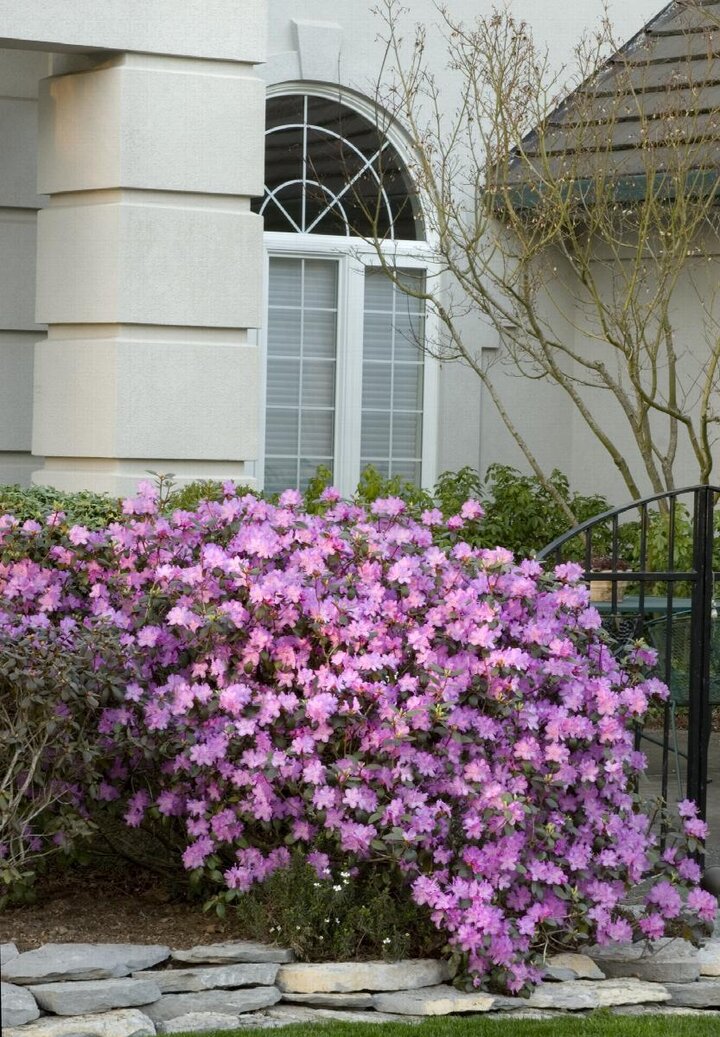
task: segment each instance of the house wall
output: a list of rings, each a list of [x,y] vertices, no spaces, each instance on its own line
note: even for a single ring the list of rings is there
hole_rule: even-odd
[[[264,84],[252,71],[263,60],[267,25],[265,0],[248,0],[239,19],[236,0],[104,0],[25,0],[22,5],[0,1],[0,45],[12,49],[0,72],[8,81],[0,112],[0,193],[0,333],[0,391],[8,396],[0,426],[1,479],[28,480],[64,489],[93,488],[120,494],[131,492],[149,470],[174,472],[182,480],[203,477],[244,479],[258,451],[258,356],[246,333],[262,320],[262,220],[250,211],[250,200],[263,189]],[[27,118],[20,118],[22,92],[28,93]],[[36,190],[46,196],[38,218]]]
[[[326,0],[270,0],[270,26],[267,63],[262,72],[270,89],[281,89],[282,84],[331,83],[371,98],[376,96],[383,53],[381,20],[370,12],[374,2],[330,6]],[[559,389],[543,382],[525,380],[504,367],[501,371],[498,334],[480,321],[467,321],[467,339],[474,344],[482,363],[498,370],[498,382],[503,401],[545,469],[559,467],[582,492],[602,492],[614,499],[624,499],[625,491],[604,452],[590,436],[569,398]],[[492,462],[511,464],[526,471],[528,464],[477,377],[466,365],[456,362],[441,364],[439,379],[438,442],[438,472],[470,465],[484,472]],[[560,0],[517,0],[511,7],[518,16],[527,20],[540,44],[547,46],[553,66],[561,68],[584,31],[600,16],[601,6],[592,0],[570,6]],[[437,28],[437,10],[432,0],[414,0],[404,18],[408,33],[416,22],[428,25],[426,58],[450,107],[457,90],[447,66],[445,45]],[[611,4],[618,39],[630,38],[657,10],[658,0],[641,0],[633,5]],[[452,0],[451,13],[470,22],[477,14],[477,0]],[[575,334],[569,325],[566,334]],[[630,448],[628,436],[622,440]]]
[[[91,486],[125,493],[147,469],[173,470],[182,477],[247,477],[257,453],[258,403],[257,354],[246,332],[260,323],[261,240],[247,207],[262,183],[262,96],[257,76],[274,89],[286,84],[330,83],[373,98],[383,51],[373,1],[331,5],[327,0],[247,0],[240,12],[235,0],[83,0],[0,0],[0,47],[0,89],[0,481],[35,480],[61,486]],[[544,465],[561,467],[579,488],[622,494],[611,467],[587,436],[568,401],[549,386],[503,375],[502,395]],[[474,376],[456,362],[440,369],[439,470],[502,461],[527,467]],[[553,62],[559,67],[577,37],[601,12],[600,0],[568,5],[562,0],[515,0],[514,9],[548,45]],[[429,25],[427,57],[450,107],[455,95],[431,0],[414,0],[408,20]],[[658,0],[638,0],[612,8],[619,38],[631,36],[657,9]],[[497,335],[479,323],[472,333],[484,363],[497,362]],[[40,279],[35,309],[35,213],[44,206],[38,264]],[[470,20],[477,12],[477,0],[453,0],[452,13]],[[48,196],[37,196],[37,93],[43,96],[39,138],[41,188]],[[159,273],[157,242],[176,252],[174,262]],[[200,298],[192,285],[214,286]],[[34,378],[31,347],[38,339]],[[50,325],[49,338],[42,340],[43,321]]]
[[[0,54],[0,483],[27,483],[37,463],[31,456],[33,393],[33,352],[35,342],[45,329],[35,321],[35,305],[37,212],[47,200],[37,194],[37,131],[38,87],[41,77],[48,74],[51,59],[44,52],[1,49]]]

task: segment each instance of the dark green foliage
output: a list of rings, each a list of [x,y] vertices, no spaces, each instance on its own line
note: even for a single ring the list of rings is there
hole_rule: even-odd
[[[480,527],[483,546],[493,547],[499,545],[508,548],[520,557],[534,554],[569,529],[568,517],[554,498],[537,477],[523,475],[511,466],[493,464],[488,469],[480,497],[487,513]],[[580,523],[609,509],[608,501],[600,495],[586,496],[571,491],[566,477],[555,469],[550,476],[550,482]]]
[[[434,507],[434,501],[431,495],[420,489],[412,482],[400,476],[389,478],[382,476],[371,464],[362,471],[355,495],[355,499],[362,504],[370,504],[379,498],[398,497],[405,501],[413,514],[419,514],[423,509]]]
[[[196,509],[202,500],[221,501],[223,497],[222,482],[211,480],[198,480],[176,489],[171,488],[168,494],[165,509],[169,511],[177,510],[192,511]]]
[[[6,854],[0,861],[0,908],[6,903],[10,889],[15,900],[28,896],[39,864],[59,852],[69,854],[76,840],[87,836],[94,827],[77,795],[77,783],[81,774],[83,785],[92,785],[101,750],[97,736],[97,724],[102,707],[121,698],[125,688],[116,633],[100,629],[74,634],[72,649],[61,633],[53,628],[34,630],[13,639],[4,637],[0,654],[0,842]],[[107,663],[115,657],[118,661],[116,669]],[[37,843],[28,842],[28,833],[36,837]],[[98,658],[105,660],[102,670],[98,670]]]
[[[484,499],[483,485],[478,472],[469,466],[465,466],[456,472],[448,471],[441,474],[435,486],[433,494],[436,504],[446,517],[458,513],[463,503],[470,499],[482,500],[487,507],[487,503]]]
[[[39,487],[23,488],[16,485],[0,486],[0,515],[10,513],[22,521],[31,519],[42,522],[51,512],[60,511],[65,513],[67,523],[83,525],[93,529],[99,529],[116,520],[121,515],[121,501],[106,494],[94,493],[89,491],[63,492],[50,487]]]
[[[308,485],[304,495],[308,513],[317,513],[324,511],[324,506],[320,498],[324,490],[333,485],[333,476],[331,470],[324,465],[320,465],[316,470]]]
[[[446,940],[431,923],[428,911],[413,902],[406,881],[396,868],[369,866],[357,873],[337,872],[330,878],[322,880],[298,853],[288,869],[279,872],[245,894],[224,894],[209,903],[214,907],[234,900],[244,937],[273,942],[292,948],[299,959],[306,961],[333,961],[411,958],[439,956]]]

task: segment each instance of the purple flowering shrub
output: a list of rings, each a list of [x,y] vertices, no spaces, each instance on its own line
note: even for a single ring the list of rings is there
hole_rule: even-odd
[[[515,564],[508,550],[474,549],[460,539],[464,525],[481,517],[475,500],[447,521],[435,510],[412,521],[400,499],[377,500],[368,512],[325,491],[323,514],[307,515],[299,494],[288,490],[276,506],[226,486],[224,499],[163,518],[150,485],[124,506],[125,518],[102,531],[39,524],[0,519],[0,636],[56,626],[66,634],[110,624],[126,651],[124,699],[103,711],[97,736],[110,764],[94,795],[123,805],[127,824],[137,827],[149,811],[185,825],[184,867],[219,883],[226,904],[289,865],[291,852],[304,854],[321,879],[357,865],[396,869],[477,982],[486,977],[515,991],[540,977],[533,952],[551,941],[630,939],[634,933],[621,905],[628,888],[653,878],[638,929],[648,937],[658,937],[685,911],[714,919],[716,901],[696,887],[700,869],[690,855],[706,832],[692,804],[682,803],[683,827],[662,854],[631,789],[646,760],[634,749],[632,726],[667,689],[645,673],[652,653],[638,647],[622,667],[604,644],[579,566],[565,563],[548,576],[534,560]]]

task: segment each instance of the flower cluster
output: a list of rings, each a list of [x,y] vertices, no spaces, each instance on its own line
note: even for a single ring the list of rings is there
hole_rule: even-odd
[[[532,952],[549,938],[627,939],[632,929],[620,906],[627,889],[655,875],[640,928],[654,938],[685,909],[714,918],[715,900],[695,888],[699,871],[688,850],[705,833],[691,803],[681,804],[687,839],[679,836],[662,854],[631,789],[646,760],[634,747],[632,726],[665,687],[643,675],[648,652],[636,650],[622,667],[606,647],[578,565],[564,564],[547,576],[535,560],[516,564],[508,550],[476,550],[461,540],[463,524],[478,518],[474,501],[448,522],[435,510],[409,520],[399,499],[381,500],[365,511],[327,490],[324,514],[307,515],[300,495],[288,490],[275,506],[226,485],[224,501],[162,517],[150,485],[125,504],[125,520],[100,531],[0,522],[0,637],[36,627],[112,625],[125,648],[127,676],[123,700],[104,709],[98,735],[113,761],[97,795],[123,800],[127,824],[139,825],[148,809],[181,820],[187,832],[186,867],[221,876],[232,897],[287,865],[290,847],[302,849],[321,877],[364,861],[401,868],[418,904],[426,905],[477,982],[491,973],[513,991],[540,978]],[[30,561],[45,542],[47,561]]]

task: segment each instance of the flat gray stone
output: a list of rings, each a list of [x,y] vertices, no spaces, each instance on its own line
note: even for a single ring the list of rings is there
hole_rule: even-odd
[[[239,1016],[237,1025],[239,1029],[279,1029],[293,1024],[293,1020],[275,1019],[263,1012],[258,1013],[248,1014]],[[267,1011],[272,1012],[272,1008]]]
[[[606,978],[605,974],[591,958],[584,954],[569,952],[564,952],[547,958],[547,965],[557,968],[568,969],[575,973],[575,978],[580,979],[602,980]]]
[[[23,987],[16,986],[0,981],[0,1018],[3,1029],[7,1027],[18,1026],[31,1022],[40,1016],[39,1008],[32,994]]]
[[[639,1016],[694,1016],[707,1018],[720,1017],[720,1012],[681,1007],[655,1006],[639,1005],[641,1006],[624,1006],[610,1009],[612,1015]]]
[[[116,1008],[126,1008],[146,1005],[158,1000],[162,993],[157,983],[151,980],[139,980],[127,978],[116,979],[39,984],[32,986],[32,993],[43,1010],[59,1015],[69,1016],[111,1011]]]
[[[441,1016],[460,1013],[482,1013],[490,1011],[494,1004],[494,996],[480,991],[467,993],[460,991],[448,984],[412,990],[404,990],[375,994],[373,1000],[376,1011],[402,1015],[423,1016]]]
[[[38,949],[21,954],[2,967],[1,979],[20,985],[70,981],[97,980],[124,977],[134,971],[147,969],[167,959],[170,953],[169,947],[155,945],[66,943],[62,944],[47,944]]]
[[[588,954],[609,978],[633,977],[650,982],[671,983],[694,982],[701,975],[697,949],[687,941],[677,938],[664,938],[653,942],[620,943],[588,948]]]
[[[568,983],[557,983],[541,984],[535,989],[526,1003],[528,1008],[537,1008],[573,1011],[590,1010],[628,1004],[640,1004],[645,1002],[658,1003],[670,1001],[670,993],[661,985],[642,981],[636,978],[621,978],[602,981],[578,980]]]
[[[375,1011],[367,1011],[337,1010],[321,1008],[315,1009],[305,1006],[283,1004],[271,1009],[266,1014],[269,1018],[281,1021],[287,1025],[294,1023],[314,1023],[332,1021],[371,1024],[384,1023],[416,1023],[422,1021],[420,1016],[407,1017]]]
[[[249,986],[274,986],[279,967],[278,963],[260,963],[258,964],[242,964],[217,967],[199,967],[187,969],[136,972],[132,974],[135,979],[152,980],[158,984],[162,993],[199,991],[220,988],[237,988]]]
[[[514,1012],[526,1009],[528,1003],[526,999],[517,997],[498,995],[493,995],[493,1006],[491,1011],[494,1013],[502,1012],[503,1013]]]
[[[157,1023],[157,1034],[192,1033],[198,1033],[210,1031],[237,1030],[239,1017],[237,1014],[230,1015],[222,1013],[190,1013],[165,1022]]]
[[[681,983],[668,983],[664,985],[671,996],[670,1005],[675,1006],[702,1008],[720,1008],[720,979],[702,979],[694,983],[689,984]]]
[[[15,944],[11,942],[6,943],[0,943],[0,967],[11,961],[19,956],[19,952]]]
[[[446,962],[427,959],[387,962],[382,961],[315,964],[294,964],[281,966],[276,982],[282,992],[310,993],[406,990],[438,985],[451,978],[450,968]]]
[[[282,1002],[319,1007],[336,1008],[348,1008],[360,1010],[373,1008],[373,994],[364,992],[352,993],[312,993],[308,994],[289,992],[282,995]]]
[[[543,978],[546,982],[567,982],[576,980],[578,977],[574,970],[549,964],[544,967]]]
[[[157,1030],[158,1034],[170,1034],[183,1032],[192,1033],[198,1033],[210,1031],[237,1030],[248,1029],[275,1030],[294,1024],[294,1020],[273,1019],[258,1013],[238,1015],[230,1015],[219,1013],[192,1013],[166,1022],[158,1023]]]
[[[286,963],[294,961],[294,955],[291,950],[249,941],[231,941],[209,945],[200,945],[187,949],[173,950],[171,957],[175,961],[193,964],[271,963]]]
[[[698,959],[700,966],[700,976],[720,977],[720,940],[714,938],[701,948],[698,953]]]
[[[231,1015],[257,1011],[261,1009],[271,1007],[279,1001],[281,995],[277,987],[258,987],[232,991],[222,990],[213,990],[179,994],[167,994],[145,1009],[148,1016],[156,1023],[168,1021],[183,1015],[195,1013],[212,1012]]]
[[[70,1017],[44,1017],[21,1028],[8,1028],[3,1030],[3,1037],[154,1037],[156,1032],[153,1024],[148,1017],[137,1009],[128,1009],[109,1013]]]
[[[562,1017],[566,1017],[564,1012],[560,1011],[543,1010],[535,1009],[521,1009],[508,1013],[489,1012],[483,1018],[497,1020],[503,1019],[520,1020],[547,1020]],[[505,1027],[502,1032],[502,1037],[506,1034],[510,1037],[515,1037],[516,1031],[512,1031]]]

